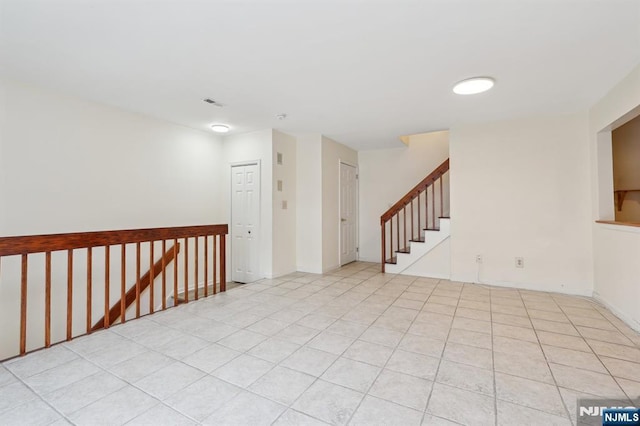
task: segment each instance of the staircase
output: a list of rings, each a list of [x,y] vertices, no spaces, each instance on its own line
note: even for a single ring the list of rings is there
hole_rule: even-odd
[[[409,245],[406,249],[396,252],[395,256],[387,260],[385,267],[387,273],[401,274],[450,237],[450,218],[441,217],[439,220],[439,229],[425,229],[421,238],[409,241]]]
[[[381,258],[382,272],[399,274],[412,269],[412,265],[422,262],[425,257],[448,239],[450,235],[449,202],[449,159],[447,159],[412,189],[387,211],[381,217],[381,244],[382,254]]]

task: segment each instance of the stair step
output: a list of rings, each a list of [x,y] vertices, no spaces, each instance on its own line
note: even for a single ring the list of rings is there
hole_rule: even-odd
[[[397,257],[395,256],[391,257],[390,259],[386,259],[385,263],[390,264],[397,264]]]
[[[423,228],[423,230],[428,231],[440,231],[440,228]]]
[[[426,241],[424,237],[420,237],[420,238],[411,239],[410,242],[417,242],[424,243]]]
[[[396,253],[402,253],[409,254],[410,252],[410,247],[406,247],[398,250],[396,250]]]

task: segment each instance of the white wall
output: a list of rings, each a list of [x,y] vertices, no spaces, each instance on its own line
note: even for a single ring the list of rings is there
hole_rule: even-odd
[[[297,139],[297,181],[296,192],[297,204],[296,227],[296,249],[297,269],[303,272],[322,273],[322,193],[322,136],[318,134],[311,135],[296,135]]]
[[[358,156],[357,152],[343,145],[322,135],[322,257],[322,266],[323,272],[329,271],[339,267],[339,231],[340,223],[339,200],[340,196],[339,183],[340,170],[339,165],[341,161],[357,167],[358,163]]]
[[[0,80],[0,232],[1,236],[222,223],[226,223],[225,192],[220,184],[222,177],[222,142],[216,136],[148,117],[8,80]],[[19,311],[19,271],[16,258],[3,258],[0,288],[0,359],[17,354]],[[29,261],[28,349],[43,345],[44,299],[44,256],[34,255]],[[53,303],[52,316],[54,341],[64,338],[66,291],[66,253],[53,253]],[[83,333],[85,326],[85,250],[76,250],[74,254],[74,334]],[[94,251],[94,322],[102,315],[104,272],[104,250],[97,247]],[[112,248],[111,303],[119,299],[119,247]],[[134,282],[133,248],[128,246],[126,288]],[[148,251],[143,246],[142,271],[148,270]],[[155,258],[161,256],[158,243]],[[148,303],[143,303],[143,314],[148,308]]]
[[[0,130],[2,141],[1,169],[4,217],[0,225],[0,235],[14,235],[218,223],[225,219],[219,200],[224,195],[220,183],[221,141],[213,135],[121,110],[2,79],[2,126]]]
[[[391,149],[364,151],[358,152],[358,159],[360,171],[359,201],[360,233],[359,243],[361,260],[373,262],[380,262],[380,216],[437,167],[449,157],[449,132],[443,131],[413,136],[409,138],[409,146]],[[444,193],[448,192],[448,187],[444,186]]]
[[[0,231],[7,229],[6,218],[6,203],[2,202],[8,197],[5,194],[7,184],[6,175],[3,171],[5,169],[4,162],[7,161],[4,152],[5,136],[2,129],[6,128],[6,109],[7,105],[6,96],[6,88],[5,90],[6,83],[0,79]]]
[[[296,198],[297,190],[296,174],[297,170],[297,156],[296,137],[274,130],[273,135],[273,243],[273,276],[280,276],[296,271],[296,234],[297,202]],[[277,153],[282,154],[282,164],[277,163]],[[278,191],[277,182],[282,181],[282,190]],[[283,202],[287,204],[285,209]]]
[[[594,294],[614,311],[613,312],[640,332],[640,311],[638,307],[640,295],[638,260],[640,256],[640,229],[627,226],[598,224],[594,221],[599,219],[610,220],[614,218],[611,137],[611,130],[640,115],[640,64],[589,111],[589,125],[591,160],[592,206],[592,222],[594,253]]]
[[[588,134],[586,113],[560,117],[542,117],[454,127],[450,134],[451,172],[451,240],[452,266],[451,276],[452,280],[479,282],[540,290],[592,295],[592,264]],[[515,268],[515,256],[524,258],[524,269]],[[475,258],[479,254],[483,256],[482,266],[477,264]]]
[[[224,164],[221,168],[223,172],[223,183],[224,193],[221,203],[224,207],[225,215],[225,223],[229,223],[230,219],[231,175],[231,164],[259,161],[261,170],[260,219],[259,246],[261,276],[271,277],[273,273],[273,253],[272,249],[273,225],[273,156],[272,141],[273,137],[272,128],[258,131],[224,137]],[[228,259],[231,259],[230,254],[231,238],[228,247]],[[228,274],[231,273],[231,261],[228,266]]]
[[[426,277],[430,277],[444,279],[450,279],[451,275],[451,241],[448,237],[412,265],[402,272],[402,274]]]

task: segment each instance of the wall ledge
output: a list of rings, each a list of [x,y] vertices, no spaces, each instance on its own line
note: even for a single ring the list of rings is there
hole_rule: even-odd
[[[596,223],[603,224],[620,226],[639,227],[640,227],[640,222],[627,222],[613,221],[601,220],[597,220]]]
[[[620,232],[640,234],[640,223],[623,222],[613,221],[599,220],[595,222],[597,229],[608,231]]]

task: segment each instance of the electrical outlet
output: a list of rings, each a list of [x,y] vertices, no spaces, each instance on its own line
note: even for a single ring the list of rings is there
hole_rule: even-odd
[[[478,254],[480,255],[476,255],[476,263],[481,264],[483,263],[483,260],[482,255]]]
[[[515,260],[515,267],[518,268],[524,268],[524,259],[521,257],[516,257]]]

